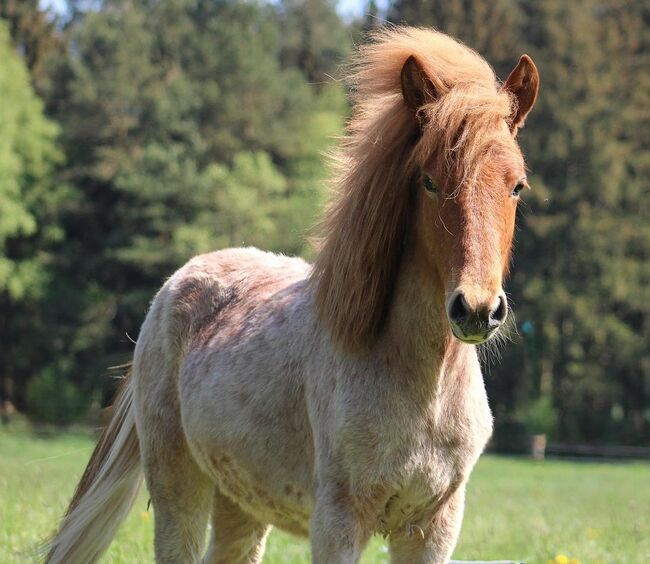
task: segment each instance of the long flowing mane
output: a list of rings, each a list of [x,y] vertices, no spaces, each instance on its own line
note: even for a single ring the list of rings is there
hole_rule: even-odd
[[[418,173],[418,155],[433,155],[439,172],[447,166],[452,155],[464,178],[476,169],[476,161],[489,153],[496,121],[509,119],[514,101],[500,86],[491,67],[475,52],[444,34],[424,29],[395,27],[372,34],[369,42],[359,48],[348,73],[353,111],[347,134],[333,160],[332,199],[319,226],[321,246],[310,278],[316,289],[316,306],[320,319],[329,329],[335,341],[348,350],[364,348],[377,336],[388,311],[415,205],[411,189]],[[416,56],[438,95],[419,111],[418,120],[403,99],[401,88],[401,69],[410,56]],[[425,122],[426,132],[421,131],[420,124]]]

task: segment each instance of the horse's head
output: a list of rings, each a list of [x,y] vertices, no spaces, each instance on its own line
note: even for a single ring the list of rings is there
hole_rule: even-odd
[[[416,229],[418,252],[445,292],[447,314],[453,334],[465,343],[481,343],[497,332],[508,316],[508,304],[503,288],[503,280],[508,270],[517,207],[521,191],[527,186],[524,160],[514,136],[535,102],[539,81],[537,70],[531,59],[524,55],[503,85],[499,87],[493,83],[468,80],[448,85],[442,77],[433,75],[425,63],[412,56],[406,60],[401,73],[402,95],[419,126],[417,141],[412,155],[418,203]]]
[[[464,342],[480,343],[494,333],[507,317],[507,303],[502,285],[508,265],[519,193],[526,185],[524,160],[514,137],[535,102],[540,78],[531,59],[524,55],[505,83],[499,84],[490,66],[478,54],[442,33],[430,30],[397,27],[378,31],[358,50],[350,75],[353,110],[346,137],[334,159],[333,197],[320,227],[323,240],[311,277],[317,287],[316,310],[336,341],[349,350],[368,348],[386,325],[397,289],[410,287],[402,273],[409,272],[428,300],[446,308],[453,333]],[[417,270],[408,269],[405,260]],[[413,310],[423,304],[411,304]]]

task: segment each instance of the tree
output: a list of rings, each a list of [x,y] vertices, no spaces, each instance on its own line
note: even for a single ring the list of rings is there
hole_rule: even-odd
[[[32,90],[28,71],[22,59],[12,47],[7,25],[0,19],[0,59],[4,62],[0,67],[0,144],[0,309],[2,313],[0,332],[1,399],[20,402],[24,386],[15,386],[37,372],[43,349],[47,349],[46,329],[40,324],[45,316],[41,309],[53,275],[54,249],[63,237],[59,216],[64,200],[72,196],[70,189],[55,181],[55,172],[63,157],[57,143],[59,130],[56,125],[44,116],[42,103]]]
[[[47,57],[54,52],[59,51],[62,47],[62,42],[56,28],[56,18],[40,9],[38,0],[0,0],[0,18],[6,20],[13,43],[17,48],[30,72],[31,81],[38,86],[46,74],[45,66]]]
[[[251,3],[180,0],[136,2],[113,0],[101,3],[101,10],[78,13],[69,28],[69,48],[53,67],[47,93],[48,105],[63,128],[62,140],[69,162],[66,173],[82,194],[82,202],[66,218],[68,242],[61,258],[63,279],[78,281],[79,330],[69,353],[75,358],[76,377],[89,391],[101,385],[110,393],[111,383],[100,384],[98,377],[107,367],[129,359],[132,347],[126,335],[135,337],[150,298],[166,277],[193,255],[230,245],[255,244],[274,251],[303,252],[305,229],[320,199],[317,178],[322,175],[320,156],[327,135],[339,130],[341,98],[337,91],[324,88],[317,94],[297,68],[281,66],[282,35],[275,6]]]
[[[321,87],[330,82],[351,46],[349,31],[336,13],[335,4],[330,0],[283,0],[279,7],[280,28],[282,33],[280,56],[281,63],[286,68],[297,68],[304,74],[309,83]]]
[[[650,401],[647,386],[648,301],[640,297],[647,293],[650,243],[647,200],[647,139],[637,133],[644,129],[647,74],[639,71],[647,61],[647,25],[643,26],[642,3],[584,1],[569,3],[550,0],[525,4],[527,26],[523,29],[533,55],[539,62],[546,90],[524,136],[535,185],[531,205],[537,210],[526,215],[518,262],[521,274],[515,281],[526,317],[538,320],[539,347],[537,371],[551,386],[560,414],[560,431],[565,438],[593,440],[615,435],[627,441],[638,441],[650,434],[646,412]]]

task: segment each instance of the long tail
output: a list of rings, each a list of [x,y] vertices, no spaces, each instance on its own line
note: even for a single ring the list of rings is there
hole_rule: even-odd
[[[95,562],[109,546],[119,527],[132,507],[142,481],[139,447],[132,404],[133,392],[130,378],[125,382],[115,405],[115,411],[109,426],[104,430],[79,483],[58,531],[48,546],[49,552],[45,560],[46,564],[87,564]]]

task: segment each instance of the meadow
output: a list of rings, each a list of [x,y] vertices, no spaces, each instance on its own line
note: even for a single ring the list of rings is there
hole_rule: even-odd
[[[528,563],[637,564],[650,562],[650,463],[597,463],[554,461],[537,461],[486,455],[480,461],[470,481],[464,527],[454,557],[460,559],[517,559]],[[0,563],[5,564],[33,561],[32,547],[51,531],[65,506],[92,450],[93,438],[83,432],[37,436],[25,429],[8,431],[0,428]],[[123,525],[104,562],[116,564],[152,562],[153,514],[147,510],[147,494],[143,490],[128,519]],[[264,564],[301,564],[309,562],[309,544],[274,530],[270,537]],[[363,564],[389,562],[383,538],[373,540],[363,556]]]

